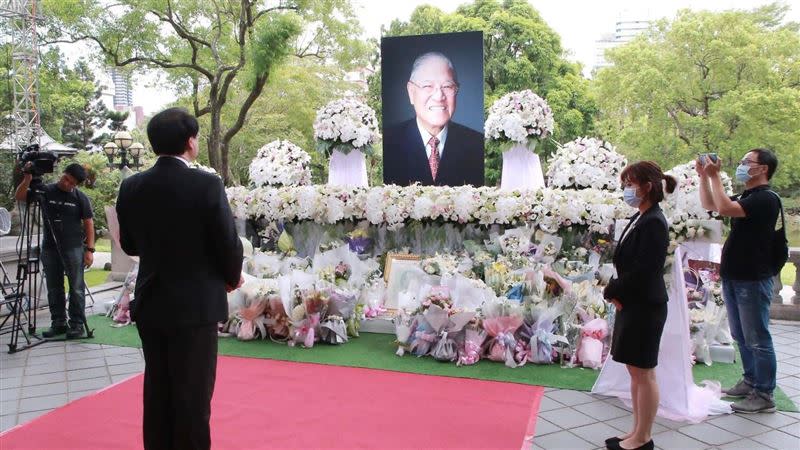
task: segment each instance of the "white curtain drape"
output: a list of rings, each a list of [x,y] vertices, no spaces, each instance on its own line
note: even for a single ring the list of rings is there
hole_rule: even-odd
[[[365,156],[361,151],[353,150],[346,154],[338,150],[332,152],[329,162],[329,172],[328,185],[339,186],[345,186],[368,187],[368,182]]]
[[[504,152],[503,153],[503,161],[501,183],[501,191],[524,190],[531,190],[540,189],[545,186],[543,174],[539,156],[524,145],[519,144]]]

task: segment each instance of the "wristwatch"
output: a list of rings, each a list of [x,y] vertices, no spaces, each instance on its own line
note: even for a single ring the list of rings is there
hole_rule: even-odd
[[[85,250],[90,252],[91,253],[95,253],[95,248],[93,247],[85,247]]]

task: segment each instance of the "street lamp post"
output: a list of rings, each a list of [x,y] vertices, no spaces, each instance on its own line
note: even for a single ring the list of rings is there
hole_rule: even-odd
[[[109,160],[109,166],[118,168],[121,170],[125,167],[132,166],[135,170],[141,166],[139,159],[144,148],[142,144],[137,142],[133,142],[132,136],[126,131],[119,131],[114,136],[114,141],[106,143],[103,148],[105,153]],[[119,160],[118,164],[114,162],[116,156]],[[128,156],[133,159],[129,164]]]

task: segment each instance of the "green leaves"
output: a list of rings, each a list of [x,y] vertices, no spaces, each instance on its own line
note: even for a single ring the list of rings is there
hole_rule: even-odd
[[[775,187],[786,188],[800,184],[797,168],[800,161],[796,143],[800,137],[800,38],[794,24],[781,25],[786,9],[772,5],[751,12],[729,11],[718,13],[682,10],[673,21],[658,21],[649,32],[630,43],[607,52],[607,57],[614,65],[599,72],[595,78],[594,93],[601,108],[601,126],[607,137],[633,159],[654,159],[667,168],[692,159],[697,152],[716,152],[720,154],[727,170],[732,171],[740,157],[753,147],[766,147],[775,151],[781,164],[773,181]]]
[[[260,76],[268,74],[273,66],[282,62],[291,53],[293,41],[302,31],[301,22],[298,16],[292,13],[285,13],[268,16],[258,24],[253,33],[253,39],[250,45],[251,56],[255,75]]]

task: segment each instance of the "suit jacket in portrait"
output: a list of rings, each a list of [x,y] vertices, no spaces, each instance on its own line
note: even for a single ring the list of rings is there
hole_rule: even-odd
[[[435,183],[432,177],[425,147],[415,118],[384,130],[383,145],[384,169],[384,183],[406,186],[416,182],[422,185],[453,186],[467,185],[480,186],[484,185],[484,138],[482,134],[469,128],[450,121]]]
[[[160,157],[152,168],[123,180],[116,205],[120,229],[120,245],[128,255],[140,257],[134,300],[131,307],[132,319],[142,325],[153,326],[193,326],[225,321],[228,314],[226,285],[237,286],[241,274],[243,251],[241,242],[238,238],[222,181],[215,175],[187,167],[182,161],[171,157]]]
[[[639,217],[640,213],[636,213],[630,220],[614,253],[613,260],[618,276],[611,280],[603,292],[606,299],[617,299],[622,305],[642,305],[664,303],[669,300],[664,279],[664,268],[669,242],[669,234],[667,222],[660,207],[656,204]],[[632,226],[638,216],[638,221]]]

